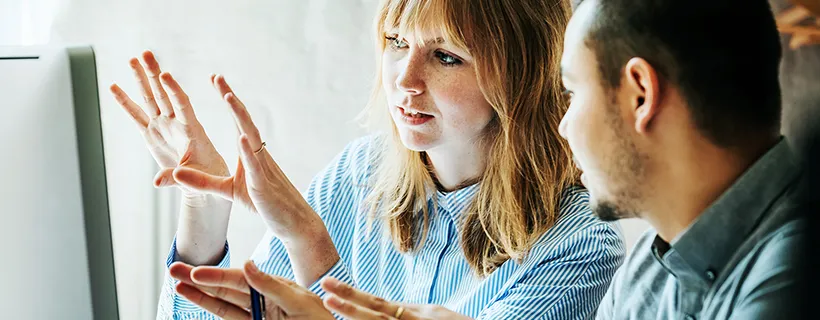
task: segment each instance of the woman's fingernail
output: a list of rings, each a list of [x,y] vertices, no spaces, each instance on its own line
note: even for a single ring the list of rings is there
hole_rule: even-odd
[[[262,273],[261,272],[252,260],[248,260],[248,262],[246,263],[248,271],[258,275]]]

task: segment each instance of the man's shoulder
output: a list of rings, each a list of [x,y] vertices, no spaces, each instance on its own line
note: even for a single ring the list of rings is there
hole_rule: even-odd
[[[724,270],[727,274],[710,300],[713,306],[707,308],[709,315],[722,318],[729,314],[742,318],[766,318],[774,312],[789,318],[784,312],[791,311],[804,293],[799,279],[806,256],[806,238],[808,230],[804,217],[787,221],[764,233],[754,235],[746,240],[746,247],[751,249],[739,251],[734,262],[729,266],[730,270]]]
[[[764,233],[755,234],[746,240],[746,245],[749,249],[739,253],[736,263],[731,273],[738,277],[742,277],[739,282],[743,283],[740,290],[745,292],[744,288],[751,290],[758,287],[755,283],[763,282],[777,272],[787,269],[795,270],[804,261],[800,260],[806,256],[806,238],[808,230],[806,218],[796,218],[784,222]]]
[[[800,257],[805,256],[806,247],[807,225],[807,202],[797,194],[789,191],[772,205],[767,215],[761,220],[759,224],[745,239],[733,258],[727,266],[734,270],[727,270],[732,273],[745,276],[740,282],[761,278],[761,274],[778,267],[791,267],[801,262]]]

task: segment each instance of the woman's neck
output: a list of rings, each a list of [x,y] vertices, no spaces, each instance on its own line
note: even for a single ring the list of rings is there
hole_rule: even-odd
[[[432,171],[441,191],[454,191],[478,182],[483,175],[486,166],[487,150],[483,143],[476,142],[464,144],[459,146],[448,145],[426,151],[426,160]]]

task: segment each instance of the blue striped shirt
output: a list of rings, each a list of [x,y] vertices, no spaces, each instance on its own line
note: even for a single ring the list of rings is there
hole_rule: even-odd
[[[418,304],[435,304],[474,318],[487,319],[587,319],[593,316],[625,254],[623,238],[616,224],[603,222],[593,216],[589,207],[587,190],[578,187],[567,190],[560,204],[560,215],[555,225],[539,239],[523,262],[507,261],[487,277],[478,277],[470,268],[461,250],[459,216],[467,207],[478,190],[479,184],[448,193],[439,192],[430,196],[431,213],[429,231],[424,245],[411,255],[396,250],[389,235],[380,223],[373,223],[368,233],[366,197],[368,192],[366,184],[372,173],[380,139],[376,136],[369,136],[350,143],[312,182],[306,194],[307,201],[324,221],[341,259],[325,274],[351,284],[359,289],[390,300]],[[251,258],[264,272],[293,279],[293,272],[284,245],[268,231]],[[215,317],[173,292],[177,281],[167,276],[158,309],[158,319],[211,319]],[[228,267],[230,259],[227,243],[226,253],[219,266]],[[317,282],[308,288],[320,296],[324,295]],[[167,262],[172,263],[177,255],[174,243]]]

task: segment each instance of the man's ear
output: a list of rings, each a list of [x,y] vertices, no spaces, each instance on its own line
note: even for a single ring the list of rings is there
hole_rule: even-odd
[[[652,120],[659,111],[660,93],[660,85],[656,70],[645,60],[641,58],[632,58],[626,64],[624,70],[624,79],[623,88],[627,98],[630,102],[635,119],[635,130],[640,134],[646,133]]]

